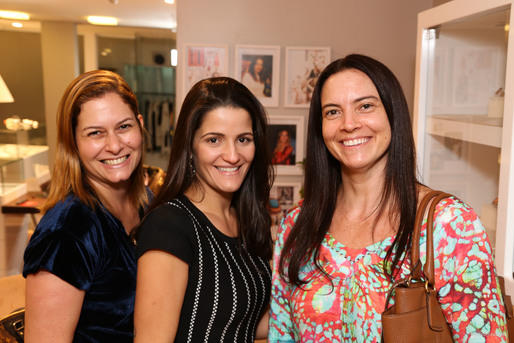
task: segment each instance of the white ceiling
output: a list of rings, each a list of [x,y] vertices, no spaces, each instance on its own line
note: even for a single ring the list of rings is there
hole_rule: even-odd
[[[112,16],[118,18],[118,25],[122,26],[156,28],[176,30],[176,4],[168,4],[161,0],[0,0],[0,10],[10,10],[26,12],[31,16],[30,21],[62,21],[73,22],[81,24],[87,23],[86,17],[90,15],[101,16]],[[0,21],[0,29],[9,29],[1,26],[6,25],[6,20]],[[29,27],[32,23],[27,23]]]

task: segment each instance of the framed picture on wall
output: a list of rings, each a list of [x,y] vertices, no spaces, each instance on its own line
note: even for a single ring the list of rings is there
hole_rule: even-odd
[[[300,200],[301,196],[300,194],[301,184],[296,182],[279,182],[275,181],[270,191],[270,211],[272,219],[272,225],[279,225],[280,220],[289,209]]]
[[[260,46],[236,45],[235,68],[235,78],[249,88],[252,92],[261,102],[265,107],[278,107],[279,102],[280,46]]]
[[[271,115],[269,120],[267,137],[269,149],[272,153],[272,161],[278,175],[299,175],[303,174],[304,142],[304,116],[275,116]]]
[[[286,47],[286,72],[284,98],[284,107],[309,107],[313,89],[322,70],[329,64],[331,51],[330,47]]]
[[[208,45],[184,44],[183,65],[184,65],[183,86],[183,94],[185,95],[195,83],[203,79],[218,76],[228,76],[228,47],[225,45]]]

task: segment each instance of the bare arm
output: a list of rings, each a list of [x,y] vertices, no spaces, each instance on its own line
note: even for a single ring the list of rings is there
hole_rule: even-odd
[[[27,275],[26,286],[25,339],[25,343],[30,343],[35,342],[39,343],[50,342],[54,343],[69,342],[73,341],[74,334],[80,315],[83,303],[85,292],[80,290],[51,273],[41,269],[38,273]]]
[[[266,339],[268,335],[269,321],[269,306],[268,306],[265,311],[261,318],[257,324],[256,332],[256,336],[255,339],[259,340],[264,339]]]
[[[188,280],[188,264],[171,254],[157,250],[151,250],[142,255],[138,261],[137,283],[134,318],[135,334],[134,343],[149,342],[153,343],[168,342],[173,342],[177,332],[180,315]]]

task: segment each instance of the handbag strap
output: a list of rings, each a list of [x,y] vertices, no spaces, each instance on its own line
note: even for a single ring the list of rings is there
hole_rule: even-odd
[[[423,271],[430,287],[433,288],[435,284],[434,261],[433,232],[433,223],[436,206],[441,200],[452,196],[451,194],[436,190],[432,190],[424,196],[417,210],[412,241],[411,256],[412,269],[411,278],[418,281],[421,280],[420,255],[420,243],[421,229],[427,207],[430,204],[427,215],[426,236],[426,261],[423,267]]]

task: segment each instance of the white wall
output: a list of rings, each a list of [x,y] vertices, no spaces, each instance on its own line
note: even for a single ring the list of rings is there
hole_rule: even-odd
[[[332,61],[351,53],[366,54],[379,60],[385,64],[396,74],[405,92],[410,110],[413,104],[417,19],[418,13],[432,6],[432,0],[319,0],[315,1],[299,0],[261,0],[257,1],[243,0],[187,0],[177,2],[177,45],[180,56],[184,44],[224,44],[229,46],[229,64],[230,76],[234,77],[235,45],[241,44],[254,45],[281,45],[280,104],[278,108],[269,108],[268,113],[272,115],[286,114],[307,116],[308,109],[283,108],[283,92],[286,46],[330,46],[332,50]],[[182,91],[183,71],[179,63],[177,70],[177,112],[185,95]],[[279,177],[278,181],[299,181],[299,177]]]

